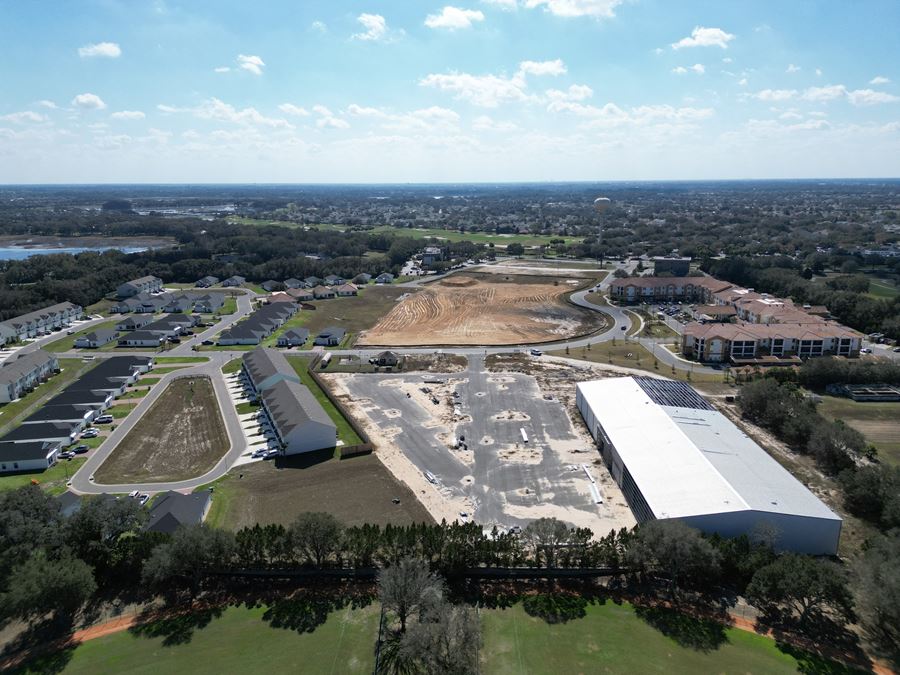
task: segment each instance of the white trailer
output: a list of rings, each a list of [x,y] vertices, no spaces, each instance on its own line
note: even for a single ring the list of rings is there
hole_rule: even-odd
[[[520,432],[523,442],[527,444],[529,439],[527,434],[524,428],[520,428]]]

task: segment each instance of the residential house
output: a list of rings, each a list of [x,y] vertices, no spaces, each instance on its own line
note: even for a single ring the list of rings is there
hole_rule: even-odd
[[[297,302],[310,301],[314,300],[315,296],[312,290],[304,288],[291,288],[287,290],[287,294]]]
[[[353,283],[359,286],[368,284],[372,279],[372,275],[365,273],[360,273],[353,278]]]
[[[314,341],[314,345],[319,346],[335,346],[339,345],[346,335],[346,331],[342,328],[336,327],[330,327],[321,331],[316,337]]]
[[[295,303],[281,302],[263,305],[244,320],[236,324],[219,335],[217,343],[224,346],[235,345],[249,345],[258,344],[266,337],[270,335],[296,313],[299,308]]]
[[[432,246],[426,246],[421,255],[423,265],[430,265],[435,262],[443,260],[443,251],[440,247]]]
[[[141,293],[154,293],[160,291],[163,286],[162,280],[152,275],[148,275],[143,277],[126,282],[117,288],[117,296],[121,299],[132,297]]]
[[[234,275],[222,282],[222,287],[239,287],[246,283],[246,279],[242,276]]]
[[[338,297],[356,296],[359,293],[357,288],[354,284],[346,283],[334,287],[335,292]]]
[[[195,286],[199,288],[209,288],[220,282],[218,278],[214,276],[205,276],[196,282]]]
[[[172,534],[180,527],[201,524],[208,513],[212,500],[212,493],[208,490],[186,494],[170,491],[159,496],[153,503],[145,529],[148,531]]]
[[[390,273],[385,272],[378,275],[375,279],[375,284],[389,284],[393,283],[394,279],[394,275]]]
[[[133,331],[141,328],[153,322],[153,316],[146,314],[140,315],[132,315],[117,323],[115,327],[117,331]]]
[[[383,351],[375,356],[372,360],[373,364],[379,366],[388,366],[392,367],[398,365],[400,359],[399,355],[391,351]]]
[[[22,424],[0,438],[0,444],[11,443],[32,443],[38,441],[45,441],[51,443],[59,443],[64,446],[73,443],[82,427],[78,423],[68,422],[45,422],[32,424]]]
[[[56,463],[61,446],[59,442],[38,440],[27,442],[6,442],[0,441],[0,473],[4,473],[45,470]]]
[[[322,284],[323,280],[315,276],[308,276],[303,280],[308,288],[314,288],[314,287]]]
[[[118,335],[118,331],[114,329],[102,328],[90,332],[78,338],[74,342],[74,346],[78,348],[85,348],[96,349],[109,343],[116,339]]]
[[[15,355],[4,362],[0,369],[0,403],[10,402],[20,398],[59,371],[59,363],[55,354],[41,350]]]
[[[313,294],[315,299],[330,299],[335,297],[335,291],[331,288],[324,286],[316,286],[313,290]]]
[[[292,329],[289,329],[280,335],[277,340],[277,346],[282,347],[298,347],[302,346],[307,342],[309,335],[309,330],[305,328],[296,328]]]
[[[225,301],[224,294],[219,292],[206,294],[193,299],[193,312],[203,314],[210,314],[219,311],[224,305]]]
[[[12,341],[33,338],[45,333],[68,326],[74,321],[82,318],[83,310],[81,306],[68,302],[63,302],[21,315],[0,323],[0,344]]]
[[[137,330],[121,336],[118,341],[118,346],[123,347],[139,347],[158,348],[165,339],[165,336],[158,332],[153,332],[146,330]]]
[[[271,279],[263,282],[261,286],[264,290],[270,293],[284,288],[284,285],[280,282]]]
[[[325,285],[330,286],[335,286],[340,285],[346,283],[346,280],[341,277],[337,275],[332,274],[325,277],[324,281]]]
[[[295,278],[289,278],[284,281],[283,284],[286,289],[298,289],[304,286],[304,282]]]

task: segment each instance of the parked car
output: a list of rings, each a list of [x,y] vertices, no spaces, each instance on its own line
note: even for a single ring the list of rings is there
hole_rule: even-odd
[[[81,444],[74,447],[71,451],[75,454],[86,454],[90,449],[89,445]]]
[[[94,424],[108,424],[114,422],[114,417],[111,415],[101,415],[94,420]]]
[[[99,429],[91,428],[86,430],[81,434],[81,438],[85,439],[90,438],[94,438],[99,436]]]
[[[130,492],[128,496],[130,497],[128,498],[136,498],[138,495],[139,494],[137,490]]]
[[[58,457],[61,459],[70,459],[74,457],[76,453],[69,451],[66,451],[59,453]]]
[[[138,499],[139,499],[139,503],[141,506],[145,505],[150,498],[150,495],[146,494],[141,494]]]
[[[213,345],[216,343],[212,340],[203,340],[201,344],[205,346],[208,346]]]
[[[542,351],[537,349],[531,349],[529,353],[533,356],[540,356],[542,355]]]

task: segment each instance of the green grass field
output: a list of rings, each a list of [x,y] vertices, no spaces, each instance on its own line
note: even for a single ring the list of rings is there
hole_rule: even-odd
[[[223,366],[222,370],[223,374],[228,374],[235,373],[240,371],[242,366],[242,358],[235,358],[230,361]]]
[[[567,673],[668,673],[729,673],[773,675],[779,673],[833,673],[852,672],[836,665],[805,654],[794,656],[781,650],[774,640],[736,629],[727,629],[711,622],[705,622],[674,614],[637,610],[629,604],[588,604],[585,616],[564,623],[548,624],[543,619],[529,616],[520,604],[508,609],[482,610],[483,628],[482,668],[484,673],[528,675]]]
[[[180,356],[171,357],[162,356],[156,357],[155,362],[158,364],[176,364],[199,363],[204,363],[209,361],[209,357],[195,356]]]
[[[900,402],[856,402],[844,397],[823,396],[819,409],[824,416],[830,419],[840,419],[863,434],[867,440],[878,449],[879,457],[895,465],[900,465]]]
[[[569,237],[558,235],[505,234],[493,234],[485,232],[460,232],[456,230],[447,230],[435,228],[400,228],[392,226],[380,226],[364,231],[368,233],[389,233],[419,239],[434,237],[451,242],[468,241],[475,243],[493,243],[497,246],[505,246],[511,243],[519,243],[525,246],[531,246],[550,245],[551,240],[563,239],[568,244],[582,241],[584,237]],[[283,221],[260,219],[233,217],[228,221],[244,224],[286,227],[291,228],[302,227],[297,224]],[[347,230],[347,226],[332,224],[316,224],[309,227],[324,231],[328,230],[342,232]]]
[[[331,402],[308,372],[308,358],[302,357],[288,357],[288,360],[300,378],[302,383],[307,386],[332,419],[337,428],[338,438],[348,445],[356,445],[362,443],[361,439],[341,413]]]
[[[59,460],[57,464],[43,472],[31,472],[8,475],[0,475],[0,491],[12,490],[30,484],[32,480],[36,481],[41,488],[53,494],[60,494],[66,491],[66,481],[72,477],[87,459],[83,457],[76,457],[70,460]],[[88,443],[86,440],[78,442]]]
[[[873,279],[870,283],[868,293],[869,296],[877,298],[888,299],[892,299],[900,295],[900,289],[893,283],[889,281],[881,279]]]
[[[56,654],[17,672],[24,673],[60,672],[70,675],[116,673],[159,675],[167,674],[276,673],[293,673],[337,675],[372,672],[380,609],[375,604],[359,609],[340,609],[328,613],[325,622],[316,626],[315,608],[298,603],[285,602],[272,607],[230,607],[220,613],[212,612],[197,614],[103,637],[83,643],[61,654]],[[49,662],[51,658],[55,667],[51,669]]]

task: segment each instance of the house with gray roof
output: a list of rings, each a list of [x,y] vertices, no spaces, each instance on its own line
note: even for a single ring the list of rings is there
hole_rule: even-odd
[[[284,281],[283,284],[286,289],[295,289],[300,288],[305,284],[301,280],[294,278],[289,278]]]
[[[154,320],[152,315],[144,314],[132,315],[123,319],[116,324],[115,329],[121,331],[132,331],[137,330],[153,322]]]
[[[327,413],[307,387],[295,381],[284,379],[263,390],[261,401],[274,430],[283,447],[284,454],[294,454],[335,447],[336,443],[336,427]]]
[[[343,328],[335,327],[329,327],[319,332],[315,339],[314,344],[318,346],[337,346],[344,339],[346,332]]]
[[[219,279],[214,276],[205,276],[196,282],[195,286],[199,288],[208,288],[215,285],[215,284],[219,283]]]
[[[238,275],[234,275],[222,282],[222,287],[239,287],[243,285],[247,280],[243,277]]]
[[[15,356],[7,360],[0,368],[0,403],[9,402],[20,398],[60,370],[58,360],[55,354],[42,350],[37,350]]]
[[[152,275],[149,275],[126,282],[118,287],[116,292],[118,297],[121,299],[132,297],[141,293],[152,293],[160,291],[163,287],[162,280]]]
[[[77,338],[74,342],[74,346],[78,348],[85,348],[96,349],[109,343],[116,339],[118,335],[118,331],[114,329],[104,328],[99,328],[84,335]]]
[[[159,496],[154,502],[149,514],[149,518],[145,527],[146,531],[159,532],[170,534],[176,531],[179,527],[202,524],[209,510],[212,499],[212,494],[208,489],[186,495],[172,491],[167,492]]]
[[[294,328],[287,330],[278,337],[277,344],[280,347],[296,347],[303,346],[309,338],[309,330],[305,328]]]
[[[45,332],[55,330],[70,325],[72,321],[80,319],[83,315],[83,308],[70,302],[63,302],[21,315],[0,323],[0,337],[4,342],[32,338]]]
[[[390,273],[385,272],[378,275],[375,279],[375,284],[389,284],[393,283],[394,279],[394,275]]]
[[[24,442],[4,442],[0,439],[0,473],[6,473],[45,470],[56,463],[62,445],[58,442],[39,440]]]

